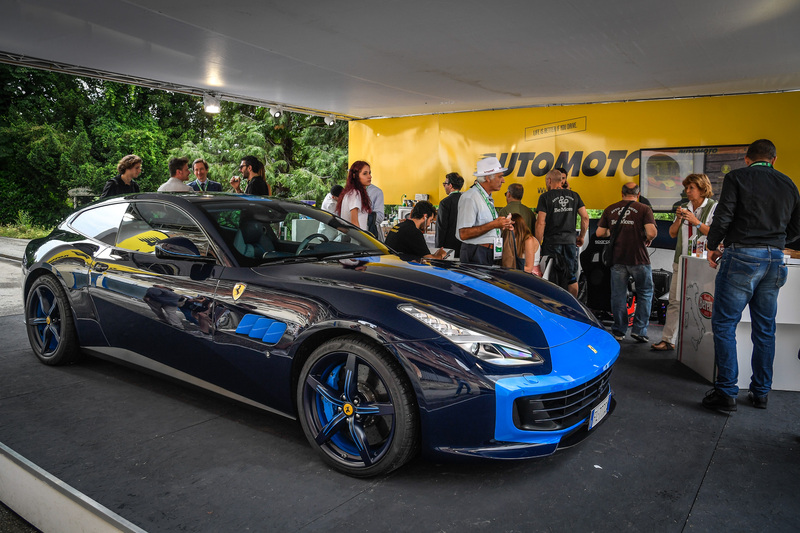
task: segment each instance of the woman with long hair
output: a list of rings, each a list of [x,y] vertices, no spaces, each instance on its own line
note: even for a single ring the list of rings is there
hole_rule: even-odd
[[[511,218],[513,225],[513,230],[504,230],[503,234],[504,244],[503,242],[502,264],[503,267],[523,270],[541,277],[542,273],[539,265],[540,257],[540,245],[537,239],[533,235],[521,215],[517,213],[512,213]]]
[[[364,161],[356,161],[351,166],[348,173],[346,185],[342,193],[341,199],[337,205],[336,211],[338,215],[365,231],[367,230],[368,222],[368,216],[372,209],[369,196],[365,188],[370,185],[372,177],[370,165]]]

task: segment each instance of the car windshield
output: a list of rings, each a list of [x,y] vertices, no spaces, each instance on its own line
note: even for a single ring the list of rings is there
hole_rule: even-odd
[[[269,263],[309,261],[330,258],[334,259],[389,254],[389,250],[372,236],[334,215],[299,202],[264,199],[255,199],[248,201],[203,203],[199,206],[207,215],[242,266],[256,266]]]

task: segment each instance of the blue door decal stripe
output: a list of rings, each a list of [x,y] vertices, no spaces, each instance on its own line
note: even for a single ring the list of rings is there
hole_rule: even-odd
[[[271,344],[277,343],[286,331],[287,327],[285,323],[279,322],[259,315],[251,314],[245,314],[242,318],[236,330],[237,334],[247,335],[248,337],[261,340],[266,343]]]

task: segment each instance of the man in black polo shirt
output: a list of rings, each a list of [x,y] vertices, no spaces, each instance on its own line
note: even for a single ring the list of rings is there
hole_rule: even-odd
[[[750,402],[757,408],[766,409],[768,396],[772,384],[778,291],[786,282],[788,273],[783,256],[784,245],[800,236],[800,195],[797,187],[789,177],[773,168],[777,150],[771,141],[761,138],[750,145],[745,157],[746,167],[731,171],[724,177],[721,195],[707,239],[709,265],[719,269],[715,281],[715,293],[712,317],[712,326],[717,374],[714,387],[701,402],[706,408],[728,413],[737,410],[738,370],[736,330],[744,308],[749,305],[753,350],[751,358],[752,374],[748,394]],[[724,240],[724,251],[717,250]]]
[[[440,247],[435,254],[431,255],[423,234],[436,217],[436,209],[429,201],[418,201],[413,208],[408,219],[401,221],[392,228],[386,238],[385,245],[399,254],[425,258],[440,259],[444,258],[446,251]]]

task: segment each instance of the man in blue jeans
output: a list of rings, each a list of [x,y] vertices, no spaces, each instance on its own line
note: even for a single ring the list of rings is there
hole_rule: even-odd
[[[647,332],[654,290],[650,260],[646,246],[658,235],[652,209],[638,201],[640,189],[636,183],[628,182],[622,188],[622,200],[607,207],[603,212],[595,235],[600,238],[609,237],[614,227],[621,222],[613,249],[613,264],[611,268],[611,304],[613,319],[612,333],[617,340],[623,340],[628,327],[627,302],[628,278],[633,277],[636,294],[636,307],[631,337],[640,343],[649,342]]]
[[[787,280],[787,269],[783,259],[784,244],[800,236],[800,198],[797,187],[789,177],[773,168],[777,150],[771,141],[761,138],[750,145],[745,157],[746,167],[734,170],[724,177],[720,200],[708,236],[708,260],[713,269],[719,267],[715,282],[715,298],[712,318],[717,374],[713,390],[709,391],[701,403],[707,408],[727,413],[735,411],[738,392],[738,361],[735,333],[744,308],[749,305],[753,350],[751,359],[752,373],[748,397],[756,408],[766,409],[772,382],[778,292]],[[724,240],[724,251],[717,250]]]

